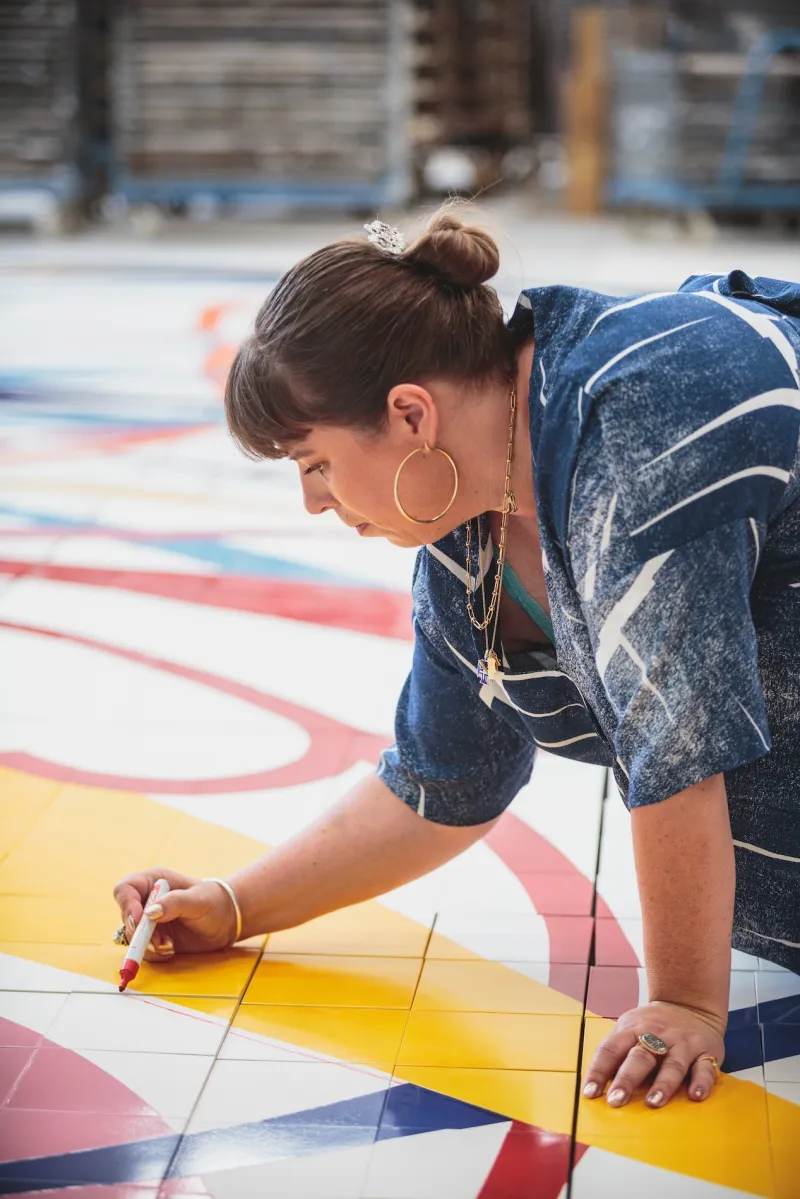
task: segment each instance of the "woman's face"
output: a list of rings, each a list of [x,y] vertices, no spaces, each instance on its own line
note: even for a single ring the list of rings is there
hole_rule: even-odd
[[[388,396],[386,420],[378,432],[323,425],[314,426],[301,444],[289,447],[289,456],[298,463],[306,510],[315,515],[332,509],[346,525],[356,529],[361,536],[382,537],[401,547],[418,547],[440,538],[481,509],[474,494],[474,470],[470,460],[481,437],[472,438],[463,419],[462,387],[437,382],[435,400],[430,390],[416,385],[399,385]],[[447,446],[459,467],[459,487],[454,503],[450,505],[456,479],[446,454],[425,450],[425,446]],[[407,512],[421,522],[448,511],[433,523],[415,523],[400,513],[394,498],[395,477],[402,464],[398,498]]]
[[[417,547],[444,533],[433,533],[434,525],[414,525],[400,514],[394,502],[393,491],[395,474],[402,459],[389,436],[326,426],[315,426],[300,446],[292,449],[290,456],[298,465],[305,507],[313,516],[331,510],[347,525],[365,537],[382,537],[399,546]],[[419,476],[416,500],[408,498],[408,510],[419,516],[436,515],[436,497],[424,495],[428,489],[415,465],[422,454],[409,461],[403,473],[403,498],[414,494],[414,476]],[[448,481],[442,476],[439,489],[446,490]],[[452,490],[452,473],[448,467],[450,492]]]

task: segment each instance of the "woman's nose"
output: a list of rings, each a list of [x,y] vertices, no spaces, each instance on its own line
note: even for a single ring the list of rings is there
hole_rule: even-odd
[[[304,506],[307,512],[312,515],[319,515],[335,507],[335,501],[328,490],[318,471],[308,476],[301,476],[301,482]]]

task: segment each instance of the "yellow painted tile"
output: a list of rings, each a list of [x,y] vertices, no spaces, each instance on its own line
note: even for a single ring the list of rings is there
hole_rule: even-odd
[[[243,993],[260,957],[260,948],[237,947],[222,952],[203,954],[180,954],[167,963],[143,963],[136,978],[128,987],[130,991],[153,995],[180,995],[239,998]],[[116,984],[125,951],[112,943],[99,948],[89,963],[87,971],[92,977]]]
[[[0,895],[44,896],[65,901],[90,900],[111,892],[116,881],[123,875],[141,867],[141,862],[127,849],[104,849],[89,871],[82,869],[84,863],[54,838],[46,848],[25,849],[24,845],[8,856],[0,865]],[[43,858],[47,867],[42,870]]]
[[[100,943],[110,939],[119,922],[119,910],[110,893],[93,902],[75,903],[67,900],[30,896],[0,896],[0,939],[6,941],[77,944]]]
[[[580,1027],[580,1018],[576,1016],[423,1011],[411,1011],[398,1058],[398,1065],[564,1071],[575,1072],[577,1068]]]
[[[771,1146],[777,1199],[797,1199],[800,1174],[800,1104],[778,1094],[767,1092],[766,1098],[770,1130]]]
[[[583,1007],[578,1001],[562,994],[501,963],[484,961],[458,961],[426,959],[413,1005],[414,1010],[580,1015]]]
[[[339,1007],[387,1008],[409,1009],[412,1001],[420,970],[421,960],[415,958],[319,955],[303,954],[293,955],[265,955],[248,988],[243,1002],[285,1005],[321,1005]]]
[[[21,942],[5,941],[0,943],[0,953],[79,974],[87,973],[88,964],[98,952],[98,944],[76,944]],[[0,985],[5,989],[9,985],[0,978]]]
[[[205,1016],[212,1017],[216,1021],[224,1021],[231,1025],[238,1006],[238,1000],[221,997],[209,997],[173,995],[165,995],[157,997],[161,1000],[173,1003],[178,1007],[190,1009],[197,1013],[199,1020]]]
[[[571,1128],[576,1088],[576,1074],[567,1072],[426,1067],[397,1066],[394,1078],[482,1107],[501,1112],[510,1118],[561,1132],[569,1132]]]
[[[430,928],[375,902],[370,902],[352,906],[308,922],[300,927],[271,934],[267,940],[266,953],[296,954],[300,953],[319,954],[412,957],[422,957],[429,937]]]
[[[585,1018],[584,1023],[583,1043],[581,1064],[581,1068],[584,1072],[588,1068],[594,1054],[599,1045],[609,1034],[615,1026],[615,1021],[610,1019],[590,1016]]]
[[[0,855],[13,849],[22,837],[26,835],[56,798],[60,784],[0,767]]]
[[[772,1142],[771,1147],[772,1160],[775,1183],[775,1199],[797,1199],[798,1193],[798,1179],[800,1179],[800,1138],[796,1131],[794,1140],[790,1141],[780,1140]]]
[[[673,1143],[656,1134],[650,1139],[615,1137],[597,1137],[591,1141],[592,1147],[674,1172],[674,1195],[679,1197],[686,1188],[682,1185],[680,1175],[713,1183],[729,1188],[736,1194],[772,1197],[776,1195],[768,1143],[741,1142],[731,1150],[717,1142],[703,1142],[694,1136],[690,1120],[683,1127],[681,1140]],[[793,1189],[777,1199],[796,1199],[798,1189]]]
[[[694,1136],[703,1140],[733,1146],[742,1140],[752,1143],[768,1143],[769,1137],[765,1089],[744,1081],[723,1079],[708,1100],[700,1104],[690,1101],[684,1087],[663,1109],[652,1110],[643,1102],[648,1090],[646,1086],[639,1088],[634,1097],[624,1108],[614,1109],[602,1098],[590,1101],[581,1097],[578,1109],[577,1138],[593,1140],[597,1137],[652,1138],[658,1135],[671,1138],[684,1136],[690,1127]]]
[[[244,1030],[297,1047],[299,1061],[320,1054],[384,1069],[395,1062],[407,1016],[405,1010],[263,1005],[248,1004],[240,1006],[233,1024],[234,1028]]]

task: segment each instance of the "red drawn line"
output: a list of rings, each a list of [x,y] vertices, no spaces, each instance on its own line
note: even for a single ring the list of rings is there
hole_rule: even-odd
[[[23,562],[0,559],[0,574],[40,578],[153,595],[201,605],[266,615],[409,641],[412,637],[410,596],[400,593],[317,583],[237,576],[195,575],[113,570],[90,567],[64,566]]]
[[[54,780],[119,790],[163,794],[218,794],[294,786],[334,776],[360,761],[375,762],[387,744],[386,738],[360,730],[310,709],[215,674],[93,639],[14,622],[0,621],[0,627],[69,642],[131,661],[183,678],[244,701],[296,723],[308,733],[309,745],[302,758],[286,765],[245,775],[208,779],[182,780],[121,776],[76,769],[22,752],[0,753],[0,764]]]

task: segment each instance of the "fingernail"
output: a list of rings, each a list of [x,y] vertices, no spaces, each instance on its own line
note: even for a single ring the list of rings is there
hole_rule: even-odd
[[[590,1099],[595,1097],[599,1091],[599,1085],[595,1082],[588,1082],[583,1089],[583,1094],[585,1097]]]
[[[662,1105],[664,1101],[664,1094],[660,1091],[656,1091],[647,1096],[647,1104],[652,1107],[658,1107]]]
[[[133,915],[129,914],[127,921],[128,928],[135,931],[136,925]]]
[[[694,1091],[695,1098],[700,1099],[704,1098],[705,1092],[702,1087],[697,1087]]]
[[[156,952],[156,949],[151,940],[148,944],[147,948],[147,952],[154,953]]]
[[[161,956],[172,956],[174,953],[174,944],[170,941],[164,941],[158,946],[156,948],[155,952]]]
[[[616,1107],[621,1106],[625,1101],[626,1097],[625,1090],[618,1088],[616,1088],[609,1093],[607,1102],[612,1106]]]
[[[144,912],[147,917],[154,920],[161,918],[164,914],[164,910],[162,904],[154,903],[145,908]]]

